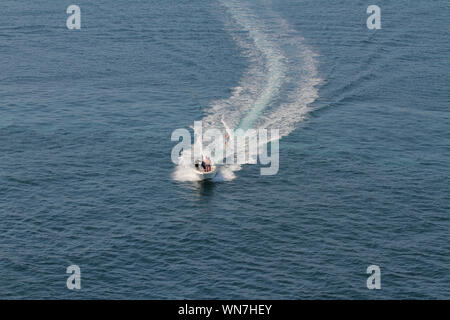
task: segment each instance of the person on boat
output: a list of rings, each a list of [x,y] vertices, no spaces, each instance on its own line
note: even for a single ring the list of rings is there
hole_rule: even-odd
[[[203,160],[202,159],[201,166],[202,167],[205,172],[207,167],[206,165],[206,162]]]
[[[204,171],[209,172],[211,171],[211,161],[209,157],[207,156],[206,155],[205,164],[205,168],[206,170]]]

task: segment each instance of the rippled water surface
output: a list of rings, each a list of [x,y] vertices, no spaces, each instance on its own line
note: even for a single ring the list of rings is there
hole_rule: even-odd
[[[0,29],[0,298],[209,299],[215,298],[358,299],[450,298],[450,184],[449,1],[381,1],[382,30],[367,30],[366,1],[281,0],[267,1],[234,0],[98,1],[77,0],[83,18],[81,31],[66,29],[67,3],[45,0],[31,2],[3,0]],[[203,183],[180,178],[169,154],[176,143],[170,140],[173,129],[190,127],[198,119],[210,126],[281,129],[279,174],[261,177],[259,165],[244,165],[218,181]],[[82,289],[74,292],[66,289],[66,267],[73,264],[81,266]],[[382,290],[368,290],[366,268],[373,263],[381,267]]]

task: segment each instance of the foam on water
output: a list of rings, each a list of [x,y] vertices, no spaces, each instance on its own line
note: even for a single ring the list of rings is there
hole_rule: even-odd
[[[204,131],[210,128],[227,129],[278,129],[281,137],[287,135],[294,130],[310,110],[309,105],[318,98],[318,91],[316,87],[321,81],[317,70],[316,53],[306,45],[303,37],[284,20],[270,9],[264,7],[253,10],[240,2],[229,0],[220,1],[230,15],[225,18],[225,24],[236,42],[250,62],[247,70],[229,98],[215,101],[211,105],[202,121]],[[183,156],[184,160],[179,164],[173,179],[185,181],[191,175],[176,173],[181,170],[190,171],[192,164]],[[234,171],[241,170],[241,165],[221,167],[222,174],[228,181],[235,178]]]

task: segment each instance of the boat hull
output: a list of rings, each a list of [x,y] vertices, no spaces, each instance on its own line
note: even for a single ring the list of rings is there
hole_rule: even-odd
[[[200,170],[195,170],[197,177],[201,180],[210,180],[214,178],[217,174],[217,172],[216,167],[211,167],[212,170],[208,172],[198,171]]]

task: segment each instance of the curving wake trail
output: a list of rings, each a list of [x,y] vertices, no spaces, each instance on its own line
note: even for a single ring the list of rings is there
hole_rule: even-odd
[[[241,129],[246,130],[252,128],[279,129],[280,137],[285,136],[293,131],[311,109],[309,105],[318,98],[318,90],[316,86],[322,82],[318,74],[316,58],[317,54],[305,44],[304,38],[284,20],[269,8],[263,7],[259,4],[246,4],[234,0],[220,0],[220,4],[225,8],[228,14],[225,18],[226,27],[250,62],[249,66],[239,83],[229,98],[213,102],[202,120],[204,131],[210,128],[223,129]],[[222,179],[227,180],[234,179],[233,171],[239,170],[240,166],[229,166],[221,169],[225,172]],[[185,154],[184,159],[177,168],[174,176],[175,180],[191,180],[180,173],[184,169],[182,163],[189,162]]]

